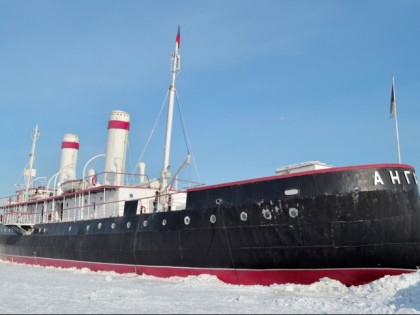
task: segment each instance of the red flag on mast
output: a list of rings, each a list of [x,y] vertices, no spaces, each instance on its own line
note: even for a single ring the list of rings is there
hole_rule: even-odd
[[[178,30],[177,34],[176,39],[177,48],[180,48],[180,26],[178,26]]]

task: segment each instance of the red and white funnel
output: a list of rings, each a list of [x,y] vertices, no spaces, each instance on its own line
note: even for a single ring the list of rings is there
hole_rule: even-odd
[[[74,134],[65,134],[62,141],[61,146],[61,151],[60,176],[60,182],[62,183],[66,181],[76,179],[76,172],[77,160],[79,148],[79,137]]]
[[[120,186],[124,184],[124,179],[126,156],[126,152],[128,141],[128,133],[130,125],[130,117],[128,113],[124,111],[116,110],[111,112],[110,118],[108,124],[108,135],[107,152],[106,154],[104,184]]]

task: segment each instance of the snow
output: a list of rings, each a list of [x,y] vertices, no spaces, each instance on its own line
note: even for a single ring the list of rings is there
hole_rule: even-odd
[[[0,261],[0,313],[126,313],[178,313],[182,314],[199,313],[266,313],[278,314],[293,313],[343,313],[385,313],[389,314],[408,313],[420,314],[420,271],[398,276],[387,276],[366,285],[347,287],[336,281],[327,278],[310,285],[296,285],[292,284],[264,286],[244,286],[225,284],[214,277],[205,275],[183,278],[175,277],[166,279],[134,274],[119,274],[111,272],[93,272],[87,269],[66,269],[34,266]]]

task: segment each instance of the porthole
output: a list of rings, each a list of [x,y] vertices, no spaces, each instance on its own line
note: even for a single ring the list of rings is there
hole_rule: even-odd
[[[218,205],[222,204],[223,200],[221,198],[217,198],[219,199],[216,199],[215,203]]]
[[[147,227],[148,223],[148,221],[146,220],[144,221],[143,222],[143,226],[146,227]]]
[[[90,225],[87,225],[86,227],[86,231],[89,231],[90,227]]]
[[[289,208],[289,214],[291,218],[296,218],[298,215],[298,209],[294,208]]]
[[[133,194],[129,194],[129,198],[133,198]]]
[[[126,227],[127,225],[127,229],[129,229],[131,226],[131,222],[127,222]]]
[[[184,219],[184,221],[185,225],[189,225],[190,223],[190,217],[186,216]]]
[[[70,232],[72,228],[73,227],[69,226],[68,231]]]
[[[167,223],[167,220],[165,219],[162,220],[162,224],[164,227]]]
[[[116,227],[115,223],[112,223],[111,226],[112,229],[115,229],[115,225]]]
[[[247,221],[247,213],[245,212],[241,212],[240,217],[241,220],[243,221]]]
[[[262,212],[263,215],[265,219],[270,220],[271,220],[272,216],[270,210],[266,209],[265,208]]]
[[[102,225],[102,223],[98,223],[97,228],[100,229],[101,229]]]
[[[44,233],[48,232],[47,231],[47,228],[44,228]]]
[[[210,216],[210,221],[213,225],[216,221],[216,217],[214,214]]]

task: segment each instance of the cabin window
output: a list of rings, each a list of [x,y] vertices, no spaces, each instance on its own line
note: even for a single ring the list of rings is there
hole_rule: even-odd
[[[129,229],[131,226],[131,222],[127,222],[126,227],[127,225],[127,229]]]
[[[143,226],[146,227],[147,227],[148,223],[148,222],[146,219],[143,223]]]
[[[115,223],[112,223],[111,226],[112,229],[115,229],[115,225],[116,227]]]
[[[184,221],[185,225],[189,225],[190,223],[190,217],[186,216],[184,219]]]
[[[241,212],[240,217],[241,220],[243,221],[247,221],[247,213],[245,212]]]
[[[97,228],[100,229],[101,229],[102,225],[102,223],[98,223],[98,224]]]
[[[165,226],[167,223],[166,219],[163,219],[162,221],[162,225]]]
[[[86,231],[89,231],[90,227],[90,225],[87,225],[86,227]]]

